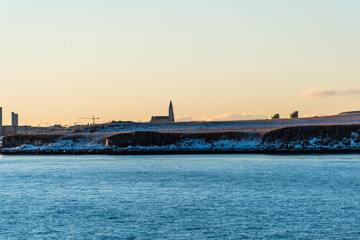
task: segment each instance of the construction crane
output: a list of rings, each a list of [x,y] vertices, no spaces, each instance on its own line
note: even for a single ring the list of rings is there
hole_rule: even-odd
[[[95,124],[95,120],[99,120],[100,118],[99,117],[95,117],[95,115],[92,116],[94,117],[79,117],[79,119],[91,119],[93,123],[94,126]]]

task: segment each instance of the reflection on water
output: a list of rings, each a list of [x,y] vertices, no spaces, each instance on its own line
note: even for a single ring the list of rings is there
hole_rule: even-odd
[[[300,155],[296,156],[258,155],[189,155],[147,156],[0,156],[0,239],[41,239],[45,238],[64,239],[200,239],[208,238],[223,239],[238,239],[242,238],[259,239],[305,239],[358,239],[360,235],[360,155]]]

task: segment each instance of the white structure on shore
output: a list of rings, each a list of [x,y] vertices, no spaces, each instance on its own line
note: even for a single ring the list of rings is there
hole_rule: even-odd
[[[167,116],[152,116],[152,117],[150,121],[152,123],[171,123],[175,122],[175,120],[173,108],[172,101],[170,101],[169,110],[169,115]]]

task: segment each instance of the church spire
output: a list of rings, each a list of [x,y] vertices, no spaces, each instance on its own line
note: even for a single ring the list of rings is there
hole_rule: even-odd
[[[175,122],[174,114],[172,102],[170,99],[169,112],[169,119],[171,122]]]

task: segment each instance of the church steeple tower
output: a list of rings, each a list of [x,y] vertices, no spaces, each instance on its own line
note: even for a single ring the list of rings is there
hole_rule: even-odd
[[[170,101],[169,110],[169,121],[174,122],[175,122],[174,113],[173,108],[172,101]]]

